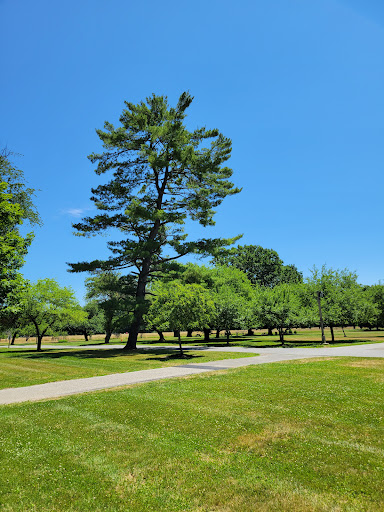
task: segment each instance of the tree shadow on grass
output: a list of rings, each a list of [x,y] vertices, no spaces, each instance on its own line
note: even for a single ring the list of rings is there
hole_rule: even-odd
[[[185,352],[182,354],[178,351],[177,353],[173,353],[169,355],[167,355],[163,357],[150,357],[146,358],[146,360],[151,361],[159,361],[163,362],[175,360],[184,360],[197,359],[202,357],[204,356],[198,355],[194,355],[186,353]]]
[[[11,353],[15,358],[20,357],[29,359],[50,360],[59,359],[65,357],[80,359],[106,359],[123,356],[129,358],[130,356],[143,355],[148,355],[159,356],[159,358],[152,357],[148,357],[147,360],[158,360],[165,361],[164,357],[171,358],[181,358],[181,354],[175,346],[175,349],[168,349],[150,350],[150,354],[148,350],[143,350],[125,351],[121,349],[99,350],[100,349],[88,350],[79,350],[73,349],[65,351],[62,350],[58,351],[54,349],[49,350],[44,350],[40,352],[28,350],[23,350]],[[200,356],[189,356],[192,357],[202,357]]]

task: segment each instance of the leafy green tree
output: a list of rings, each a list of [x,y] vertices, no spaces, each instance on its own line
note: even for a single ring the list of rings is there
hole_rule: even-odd
[[[30,283],[24,279],[18,272],[12,282],[12,287],[8,292],[6,300],[6,307],[0,308],[0,331],[6,333],[11,345],[13,345],[17,336],[19,336],[22,332],[31,331],[25,323],[25,321],[22,317],[21,312],[22,312],[21,301],[23,294]]]
[[[93,334],[100,333],[104,332],[105,320],[104,311],[100,307],[96,300],[90,300],[84,305],[83,309],[87,316],[83,319],[77,321],[73,321],[66,326],[64,326],[64,331],[70,334],[83,334],[85,341],[89,341],[89,339]]]
[[[284,331],[298,324],[300,315],[300,304],[298,290],[298,285],[286,283],[282,283],[271,289],[267,288],[259,290],[256,305],[256,316],[258,317],[260,326],[270,328],[275,328],[278,330],[280,340],[284,346]]]
[[[185,284],[199,284],[212,292],[212,297],[215,303],[216,312],[210,322],[210,327],[216,330],[216,337],[219,337],[220,330],[225,330],[228,338],[230,329],[247,327],[251,324],[250,306],[252,298],[254,292],[254,288],[244,272],[234,267],[219,266],[213,267],[189,263],[180,267],[178,274],[180,281]],[[210,329],[208,327],[205,331],[205,340],[208,341]]]
[[[12,165],[10,159],[11,153],[4,150],[0,153],[0,310],[8,306],[7,299],[12,289],[18,285],[18,271],[24,263],[24,258],[33,239],[33,232],[21,236],[20,229],[25,220],[32,224],[40,224],[40,219],[32,203],[32,197],[34,194],[34,190],[25,186],[23,173]]]
[[[211,270],[212,285],[210,287],[213,293],[213,299],[215,303],[216,311],[213,324],[216,331],[217,338],[220,330],[224,329],[229,340],[230,329],[250,327],[252,320],[251,309],[251,305],[254,294],[254,288],[251,283],[246,274],[237,268],[218,266]]]
[[[281,267],[279,279],[279,283],[299,284],[303,282],[303,276],[301,272],[299,272],[296,266],[292,264],[288,265],[284,265]]]
[[[222,249],[216,252],[213,261],[215,265],[219,265],[232,266],[241,270],[245,273],[250,281],[255,285],[272,288],[274,286],[282,282],[291,282],[295,283],[302,282],[303,278],[301,274],[294,265],[290,265],[284,266],[282,261],[276,251],[256,245],[246,245],[228,249]]]
[[[212,319],[211,318],[210,323],[216,330],[216,337],[218,338],[221,330],[224,330],[226,335],[228,346],[229,344],[229,337],[231,333],[230,330],[238,328],[239,329],[246,325],[243,313],[244,311],[244,299],[233,293],[230,289],[222,288],[213,297],[215,308],[215,312]]]
[[[186,91],[180,97],[176,107],[169,107],[166,97],[153,95],[137,105],[126,102],[126,108],[120,117],[121,127],[115,128],[111,123],[105,122],[104,130],[96,130],[105,148],[105,153],[90,155],[91,163],[97,163],[96,174],[112,173],[111,180],[92,190],[92,199],[100,213],[94,217],[85,218],[83,222],[74,226],[80,235],[92,235],[115,227],[123,233],[123,240],[108,242],[113,255],[106,261],[97,260],[69,265],[72,271],[126,268],[136,272],[135,308],[126,349],[134,349],[145,311],[146,288],[150,280],[166,270],[169,263],[191,252],[209,254],[218,247],[227,245],[235,240],[207,239],[189,241],[183,227],[188,217],[204,226],[213,226],[214,207],[218,207],[225,197],[240,192],[229,180],[233,171],[224,165],[231,155],[231,141],[215,129],[200,128],[191,132],[183,125],[187,109],[194,98]],[[204,143],[210,140],[210,144],[207,148]]]
[[[308,287],[308,291],[313,298],[313,309],[317,309],[316,294],[318,291],[322,291],[321,305],[324,324],[330,328],[332,342],[335,342],[334,327],[339,326],[343,327],[347,325],[352,325],[356,324],[358,307],[359,295],[361,291],[361,287],[357,282],[357,274],[346,269],[340,270],[334,270],[323,265],[321,269],[314,267],[311,271],[311,277],[307,279]]]
[[[356,324],[371,329],[374,327],[378,328],[384,326],[384,286],[379,284],[363,287],[362,294],[362,299],[359,303],[359,306]]]
[[[76,300],[73,292],[70,288],[62,287],[53,279],[42,279],[26,287],[20,302],[20,314],[25,324],[32,324],[34,329],[37,340],[37,351],[41,351],[41,345],[43,336],[61,329],[70,322],[78,322],[83,321],[87,316]]]
[[[380,284],[375,285],[371,286],[372,299],[378,311],[377,318],[375,324],[376,328],[384,327],[384,285]]]
[[[373,327],[378,325],[378,320],[380,313],[378,306],[375,301],[374,286],[367,286],[362,288],[360,294],[360,299],[357,304],[357,308],[355,322],[354,320],[353,325],[358,325],[362,327],[368,327],[370,330]]]
[[[189,284],[185,285],[176,280],[168,283],[158,283],[153,289],[153,297],[146,318],[147,324],[160,331],[171,330],[178,332],[179,349],[182,354],[183,352],[180,335],[180,331],[189,329],[198,330],[202,330],[208,327],[214,313],[214,304],[210,292],[200,285],[196,284]]]
[[[103,311],[103,330],[105,333],[105,343],[109,343],[110,338],[113,332],[127,329],[130,320],[129,316],[134,308],[133,297],[135,292],[133,280],[132,276],[121,276],[118,272],[105,271],[98,273],[87,279],[85,283],[87,291],[86,298],[96,300],[98,307]]]

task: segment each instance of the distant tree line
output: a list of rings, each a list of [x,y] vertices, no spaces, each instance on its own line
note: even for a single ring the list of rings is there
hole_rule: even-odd
[[[269,334],[277,333],[283,345],[287,334],[298,328],[319,327],[317,292],[322,291],[321,303],[324,325],[330,328],[331,340],[335,342],[334,327],[358,326],[370,329],[384,327],[384,285],[364,286],[358,283],[356,273],[346,270],[335,270],[324,266],[320,269],[312,268],[310,277],[304,279],[294,265],[285,265],[275,251],[257,246],[248,245],[215,257],[210,265],[179,264],[152,283],[145,298],[143,320],[139,330],[159,333],[159,341],[164,341],[164,332],[173,331],[182,352],[180,332],[185,330],[188,336],[192,336],[193,332],[201,332],[205,341],[224,335],[229,344],[232,330],[247,330],[251,336],[254,329],[267,329]],[[60,287],[54,280],[46,279],[33,284],[26,282],[18,288],[18,309],[16,315],[12,310],[2,315],[1,330],[8,333],[14,341],[16,336],[36,336],[39,351],[43,335],[65,334],[83,334],[86,341],[95,333],[105,333],[105,343],[109,343],[112,334],[128,332],[133,319],[135,304],[135,284],[132,276],[110,271],[98,271],[86,279],[86,303],[83,308],[79,305],[70,289]]]

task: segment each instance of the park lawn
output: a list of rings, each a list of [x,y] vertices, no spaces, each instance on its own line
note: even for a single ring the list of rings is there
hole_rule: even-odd
[[[12,348],[8,351],[0,350],[0,389],[33,385],[56,381],[105,375],[115,373],[129,372],[163,367],[174,366],[190,363],[199,363],[227,359],[249,357],[257,354],[218,352],[212,352],[201,350],[188,350],[184,351],[186,358],[181,358],[175,346],[175,350],[160,349],[156,350],[139,350],[125,353],[121,349],[89,350],[72,349],[68,350],[58,350],[54,349],[37,352],[32,350]]]
[[[233,512],[273,511],[280,512],[378,512],[384,510],[383,485],[384,480],[383,381],[384,359],[331,358],[324,360],[306,360],[270,364],[145,384],[112,391],[105,391],[48,401],[0,407],[0,440],[1,444],[0,501],[4,512],[92,511]]]
[[[335,342],[331,346],[344,346],[352,344],[375,343],[384,342],[384,330],[371,330],[349,327],[345,328],[346,338],[341,328],[335,328]],[[268,336],[266,330],[254,330],[255,336],[247,336],[245,331],[232,330],[230,341],[231,345],[248,347],[281,346],[278,334],[274,332],[273,336]],[[285,335],[285,343],[289,346],[303,346],[314,347],[321,346],[321,332],[319,328],[310,329],[293,329],[293,333]],[[64,339],[53,339],[49,336],[43,340],[43,345],[57,345],[61,347],[81,346],[86,347],[90,345],[104,345],[104,335],[95,335],[87,343],[82,336],[69,336]],[[226,338],[222,332],[218,340],[212,332],[209,343],[204,342],[203,336],[181,337],[183,344],[191,346],[214,346],[226,344]],[[144,333],[139,335],[138,345],[145,344],[162,346],[177,345],[177,340],[172,333],[165,333],[166,343],[159,343],[157,333]],[[109,344],[125,344],[127,340],[127,334],[117,336],[113,335]],[[36,342],[34,338],[29,339],[27,343],[21,338],[16,340],[15,348],[19,345],[36,346]],[[325,328],[326,339],[329,344],[331,340],[329,328]],[[7,340],[3,339],[0,342],[0,348],[7,348]]]

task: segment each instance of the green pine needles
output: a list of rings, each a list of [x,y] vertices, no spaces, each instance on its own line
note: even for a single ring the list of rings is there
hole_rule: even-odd
[[[110,259],[70,264],[71,272],[101,269],[128,269],[137,276],[136,301],[127,349],[135,348],[145,306],[146,287],[150,280],[163,271],[175,260],[191,252],[209,254],[218,248],[232,243],[237,239],[202,239],[190,241],[184,231],[184,225],[188,217],[204,226],[213,226],[215,209],[225,197],[241,191],[231,183],[232,170],[224,165],[231,155],[231,140],[223,135],[216,129],[201,128],[191,132],[183,125],[187,109],[194,98],[185,91],[180,97],[175,108],[169,106],[166,97],[153,95],[137,105],[127,102],[120,119],[121,126],[117,128],[106,121],[104,130],[96,130],[105,150],[102,154],[90,154],[89,159],[98,166],[95,173],[112,175],[110,181],[92,190],[92,199],[100,213],[92,217],[88,217],[74,226],[80,236],[92,235],[117,227],[123,235],[122,239],[108,243],[112,253]]]

